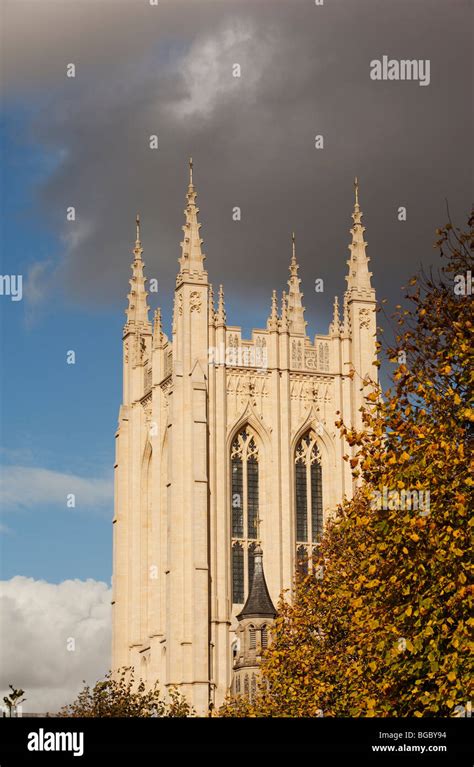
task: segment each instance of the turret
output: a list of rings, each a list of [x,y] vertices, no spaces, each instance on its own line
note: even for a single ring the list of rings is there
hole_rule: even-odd
[[[184,236],[181,246],[180,267],[176,282],[173,321],[171,394],[167,430],[168,452],[167,493],[168,559],[167,587],[171,602],[166,643],[167,685],[178,686],[200,716],[207,712],[209,703],[209,553],[208,430],[209,334],[210,328],[209,287],[201,248],[200,225],[197,217],[196,192],[193,181],[193,163],[189,161],[189,182],[186,197]]]
[[[233,688],[234,694],[242,694],[252,699],[256,694],[260,672],[259,668],[263,650],[268,646],[270,629],[277,614],[268,590],[263,569],[263,551],[258,543],[253,552],[253,575],[248,597],[242,610],[237,616],[239,624],[237,632],[237,650],[234,665],[234,673]]]
[[[366,253],[367,244],[364,238],[365,227],[361,224],[362,214],[359,203],[359,185],[356,177],[354,182],[355,202],[352,216],[353,224],[351,230],[352,240],[349,245],[350,257],[348,261],[349,273],[346,278],[347,288],[344,295],[343,314],[343,336],[348,339],[349,346],[345,347],[343,364],[345,373],[353,369],[358,373],[353,381],[352,420],[356,427],[362,427],[360,408],[365,403],[362,382],[368,377],[377,382],[376,351],[376,320],[375,316],[376,306],[375,291],[370,283],[372,274],[368,269],[369,259]]]

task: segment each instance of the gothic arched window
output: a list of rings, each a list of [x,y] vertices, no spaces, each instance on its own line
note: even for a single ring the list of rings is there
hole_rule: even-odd
[[[237,541],[238,542],[233,542],[232,549],[232,583],[233,603],[243,603],[244,599],[244,551],[241,543]]]
[[[298,571],[305,575],[308,571],[308,562],[313,552],[313,545],[319,541],[323,528],[322,479],[321,463],[316,441],[316,435],[314,431],[310,431],[300,439],[295,451],[295,499],[296,521],[296,559]]]
[[[238,652],[238,642],[236,638],[232,643],[231,647],[232,653],[232,657],[234,661],[236,657]]]
[[[259,456],[255,436],[250,427],[246,426],[234,438],[231,448],[231,507],[232,547],[232,600],[234,604],[242,604],[245,600],[253,574],[254,557],[253,553],[258,536],[259,516]]]
[[[264,624],[261,629],[261,645],[262,649],[263,649],[267,648],[268,644],[268,627]]]
[[[250,588],[252,582],[254,570],[254,552],[256,545],[255,541],[248,544],[248,584]]]
[[[256,648],[256,630],[254,626],[250,626],[249,631],[249,649],[251,650],[255,650]]]

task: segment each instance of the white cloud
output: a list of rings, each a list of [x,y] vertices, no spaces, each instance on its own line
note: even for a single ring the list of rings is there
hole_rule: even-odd
[[[49,301],[56,290],[61,277],[60,270],[69,259],[74,256],[74,252],[91,236],[93,229],[91,222],[86,220],[81,220],[74,223],[73,229],[68,229],[61,237],[64,247],[62,264],[54,264],[52,260],[40,261],[35,261],[29,266],[24,287],[24,296],[26,304],[26,321],[28,326],[33,325],[39,315],[40,308]]]
[[[240,81],[244,77],[246,99],[252,98],[269,56],[269,51],[253,26],[248,22],[240,21],[217,31],[214,35],[199,39],[192,46],[182,61],[180,67],[185,85],[186,94],[171,106],[171,111],[178,119],[193,116],[209,117],[223,97],[231,96],[238,93]],[[241,77],[233,77],[232,67],[238,63],[242,70]]]
[[[35,306],[45,300],[49,294],[50,286],[50,276],[51,262],[47,261],[42,262],[36,261],[29,266],[25,287],[25,297],[31,305]]]
[[[73,230],[68,232],[62,236],[62,241],[66,244],[67,252],[72,249],[79,247],[90,235],[93,228],[90,221],[81,220],[76,223]]]
[[[14,465],[3,465],[0,469],[0,492],[2,499],[2,505],[5,510],[27,508],[43,504],[51,506],[62,506],[65,510],[67,495],[75,494],[75,508],[80,509],[94,507],[103,507],[113,504],[113,482],[112,477],[96,478],[89,478],[53,471],[47,469]]]
[[[54,584],[17,575],[9,581],[0,581],[0,613],[2,628],[0,639],[0,695],[3,700],[10,683],[25,690],[26,699],[22,711],[55,713],[62,705],[73,701],[82,686],[82,679],[92,685],[106,673],[110,666],[111,624],[111,589],[104,583],[90,579],[86,581],[68,580]],[[75,651],[69,651],[66,646],[70,638],[75,639]]]
[[[51,261],[35,261],[29,266],[24,287],[24,296],[26,308],[25,313],[26,326],[30,327],[34,324],[38,317],[40,307],[47,302],[53,292],[55,275],[53,266]]]

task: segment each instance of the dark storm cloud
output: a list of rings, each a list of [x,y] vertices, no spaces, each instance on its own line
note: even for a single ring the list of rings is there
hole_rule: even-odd
[[[71,303],[124,305],[136,210],[141,210],[147,275],[159,278],[161,296],[170,295],[177,268],[189,154],[193,155],[210,281],[224,283],[230,307],[269,304],[271,289],[286,287],[291,232],[294,228],[309,320],[327,315],[333,295],[344,290],[354,175],[359,175],[369,250],[378,293],[398,301],[398,289],[421,261],[430,262],[434,229],[446,221],[445,198],[461,223],[469,206],[469,3],[458,0],[329,0],[317,7],[311,0],[283,2],[172,1],[150,7],[148,1],[111,2],[107,0],[29,3],[5,4],[5,84],[9,92],[38,104],[29,137],[58,154],[57,168],[40,191],[40,205],[65,245],[49,285],[60,284]],[[375,82],[370,79],[370,60],[383,57],[431,59],[431,83],[425,88],[414,82]],[[74,204],[78,218],[74,224],[65,222],[65,208]],[[324,297],[314,293],[314,279],[325,279]],[[77,78],[64,77],[67,62],[76,64]],[[148,149],[149,134],[159,135],[159,150]],[[407,206],[407,222],[397,221],[397,208]],[[315,134],[324,135],[324,150],[314,149]],[[231,220],[235,205],[242,209],[241,222]],[[241,78],[231,76],[234,63],[241,65]],[[230,311],[229,321],[242,322],[242,317]]]

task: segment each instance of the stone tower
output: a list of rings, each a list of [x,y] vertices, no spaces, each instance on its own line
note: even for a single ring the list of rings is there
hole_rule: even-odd
[[[263,567],[263,552],[258,543],[254,550],[254,564],[253,575],[248,596],[243,609],[237,616],[238,625],[237,634],[233,650],[234,660],[234,675],[232,687],[232,692],[237,695],[244,695],[253,700],[257,690],[259,675],[259,668],[263,651],[268,645],[270,638],[271,627],[276,616],[276,611],[267,588]]]
[[[176,685],[201,715],[222,703],[232,684],[236,634],[242,629],[252,581],[260,566],[263,546],[270,604],[275,604],[282,590],[292,588],[295,567],[311,568],[325,520],[332,514],[340,501],[354,492],[351,471],[343,456],[354,452],[341,438],[335,424],[339,411],[346,423],[360,426],[361,380],[368,375],[377,379],[375,336],[375,293],[372,289],[356,181],[348,276],[341,321],[337,297],[329,332],[308,337],[294,235],[291,244],[288,290],[283,292],[280,304],[274,290],[266,327],[253,330],[250,338],[243,338],[241,327],[227,325],[223,286],[218,289],[217,306],[204,264],[192,165],[190,161],[183,239],[175,288],[171,338],[164,333],[159,308],[150,323],[138,216],[123,344],[123,396],[116,435],[113,594],[113,668],[134,665],[137,674],[151,684],[158,679],[162,691]]]

